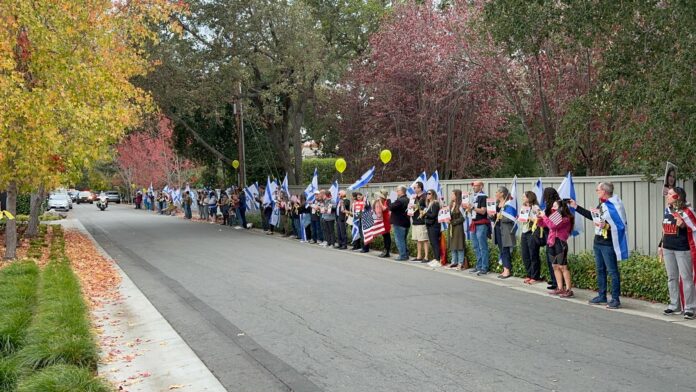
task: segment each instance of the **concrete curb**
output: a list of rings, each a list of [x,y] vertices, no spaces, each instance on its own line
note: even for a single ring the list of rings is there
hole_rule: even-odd
[[[103,325],[103,336],[112,339],[127,343],[113,348],[124,354],[131,354],[132,360],[127,362],[119,361],[99,365],[98,373],[118,386],[122,386],[124,391],[167,391],[171,390],[196,392],[201,391],[222,392],[226,390],[218,380],[131,280],[77,219],[65,219],[60,223],[67,229],[75,229],[90,238],[97,250],[114,265],[122,279],[119,291],[123,300],[115,304],[108,304],[93,313],[98,318],[111,320]]]

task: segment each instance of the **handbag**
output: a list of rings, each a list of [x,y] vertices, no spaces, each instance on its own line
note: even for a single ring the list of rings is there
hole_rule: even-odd
[[[538,227],[533,231],[532,232],[532,239],[537,246],[542,247],[547,245],[548,234],[548,230],[542,227]]]

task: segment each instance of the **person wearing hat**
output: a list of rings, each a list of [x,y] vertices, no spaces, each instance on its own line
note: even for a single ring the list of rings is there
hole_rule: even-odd
[[[383,251],[378,257],[385,258],[390,257],[391,239],[390,212],[387,204],[388,194],[385,190],[382,190],[375,192],[374,197],[373,208],[374,214],[378,219],[382,219],[385,231],[382,235],[384,247]]]

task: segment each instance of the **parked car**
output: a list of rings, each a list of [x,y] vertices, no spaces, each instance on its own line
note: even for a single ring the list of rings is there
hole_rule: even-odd
[[[73,203],[76,203],[79,196],[79,191],[75,190],[68,190],[68,193]]]
[[[70,207],[70,200],[66,193],[54,193],[49,196],[48,205],[47,209],[52,210],[50,209],[69,211]]]
[[[64,195],[68,202],[68,208],[71,209],[73,208],[73,204],[72,199],[68,191],[64,188],[60,188],[55,190],[50,194],[56,194]]]
[[[121,201],[120,195],[118,191],[105,191],[108,202],[114,202],[120,205]]]
[[[78,197],[77,202],[78,204],[83,203],[88,203],[92,204],[94,200],[94,196],[92,192],[88,191],[80,191]]]

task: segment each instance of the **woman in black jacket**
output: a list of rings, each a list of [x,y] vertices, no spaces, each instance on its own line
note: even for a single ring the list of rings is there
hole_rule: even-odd
[[[424,219],[428,235],[428,238],[433,251],[433,258],[428,265],[434,267],[440,265],[440,233],[441,235],[440,223],[438,223],[438,216],[440,208],[436,192],[432,189],[427,192],[426,199],[427,206]]]

